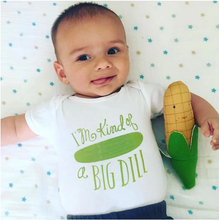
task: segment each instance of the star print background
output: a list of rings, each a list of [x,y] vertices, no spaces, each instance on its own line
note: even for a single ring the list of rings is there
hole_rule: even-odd
[[[172,82],[180,80],[187,84],[190,90],[206,99],[219,111],[219,1],[196,2],[192,1],[170,2],[166,1],[126,2],[96,1],[99,3],[115,11],[122,21],[125,27],[130,56],[130,72],[129,79],[139,79],[145,82],[159,83],[166,87]],[[72,4],[72,2],[59,1],[55,2],[50,1],[40,2],[2,1],[1,25],[2,51],[0,84],[1,82],[1,105],[2,117],[21,114],[33,107],[57,94],[67,94],[72,93],[71,88],[61,84],[56,76],[52,63],[56,60],[51,40],[50,29],[57,16],[66,8]],[[2,191],[1,196],[1,219],[11,219],[66,219],[66,214],[60,202],[58,184],[57,161],[55,150],[45,139],[39,137],[31,140],[2,148],[1,163],[1,169],[2,173],[1,180]],[[196,179],[196,186],[191,190],[186,190],[172,168],[168,158],[163,157],[167,176],[167,191],[166,198],[168,214],[175,218],[188,219],[219,219],[219,152],[213,152],[208,140],[199,135],[199,154]],[[160,147],[165,145],[163,131],[159,131],[161,135],[157,139]]]

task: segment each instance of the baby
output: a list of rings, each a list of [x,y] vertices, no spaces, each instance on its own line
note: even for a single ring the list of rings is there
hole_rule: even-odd
[[[139,81],[125,82],[129,72],[129,55],[124,28],[120,19],[114,12],[102,6],[92,3],[80,3],[65,10],[57,19],[52,28],[52,38],[57,59],[54,65],[55,70],[60,81],[65,84],[70,84],[75,93],[73,95],[57,96],[22,115],[9,117],[2,119],[2,146],[26,140],[41,135],[49,138],[57,152],[59,165],[58,169],[60,194],[63,206],[68,214],[67,219],[109,218],[130,218],[153,218],[160,219],[171,218],[166,215],[166,205],[164,200],[166,191],[166,179],[161,157],[154,136],[151,125],[151,119],[163,113],[163,103],[164,89],[156,84],[145,84]],[[207,101],[192,93],[192,105],[196,121],[205,137],[212,135],[211,145],[214,150],[219,149],[219,116],[217,112]]]

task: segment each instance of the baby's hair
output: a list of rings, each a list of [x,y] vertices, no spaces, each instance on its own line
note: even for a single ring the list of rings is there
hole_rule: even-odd
[[[88,17],[93,17],[97,15],[102,15],[110,12],[118,17],[118,16],[116,13],[109,9],[101,5],[91,2],[82,2],[84,3],[79,3],[71,6],[62,12],[58,18],[55,21],[52,27],[51,31],[52,41],[55,49],[56,47],[56,37],[58,28],[60,23],[64,21],[71,20],[79,20]]]

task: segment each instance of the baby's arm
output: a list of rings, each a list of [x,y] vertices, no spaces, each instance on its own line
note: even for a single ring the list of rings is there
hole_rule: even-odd
[[[206,137],[210,137],[212,134],[212,139],[210,143],[212,146],[213,150],[215,150],[219,149],[219,115],[217,111],[213,108],[213,106],[204,99],[194,94],[192,94],[192,100],[191,100],[195,118],[196,122],[201,129],[201,133]]]
[[[9,145],[10,144],[14,144],[23,141],[33,138],[37,136],[29,127],[26,121],[25,116],[23,113],[22,115],[16,116],[12,116],[1,119],[1,146]]]

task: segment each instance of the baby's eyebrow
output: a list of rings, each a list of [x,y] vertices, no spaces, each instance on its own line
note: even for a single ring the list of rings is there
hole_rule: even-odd
[[[125,42],[119,39],[118,40],[114,40],[108,42],[110,43],[116,43],[125,44]]]
[[[87,46],[85,47],[77,48],[73,50],[68,54],[71,55],[73,54],[81,51],[88,48]]]

